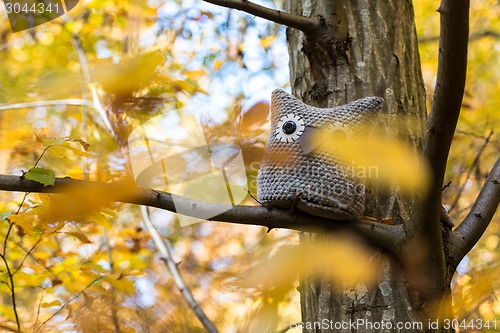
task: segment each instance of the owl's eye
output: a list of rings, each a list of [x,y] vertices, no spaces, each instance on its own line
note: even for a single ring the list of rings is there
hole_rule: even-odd
[[[291,133],[295,132],[297,126],[296,126],[295,122],[291,121],[288,121],[284,123],[282,127],[284,133],[287,134],[293,134]]]
[[[278,123],[275,131],[277,139],[282,142],[292,142],[297,140],[301,136],[305,129],[305,125],[303,120],[299,117],[292,114],[288,114],[288,115],[281,117]]]
[[[329,124],[326,128],[330,133],[332,138],[336,141],[346,140],[348,138],[352,137],[353,133],[351,129],[341,122],[336,122]]]

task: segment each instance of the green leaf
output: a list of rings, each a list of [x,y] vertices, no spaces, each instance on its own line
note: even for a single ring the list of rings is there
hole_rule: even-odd
[[[2,220],[6,220],[13,212],[14,211],[9,211],[11,212],[0,213],[0,219]]]
[[[54,173],[50,170],[42,168],[36,167],[34,168],[30,168],[27,173],[23,174],[26,179],[35,181],[41,183],[45,186],[50,185],[54,185],[55,181],[55,177]]]

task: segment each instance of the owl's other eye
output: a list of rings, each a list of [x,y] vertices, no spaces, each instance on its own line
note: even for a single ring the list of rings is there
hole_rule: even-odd
[[[340,122],[335,122],[331,124],[330,124],[326,127],[327,131],[331,134],[331,138],[336,141],[340,141],[345,140],[352,137],[353,135],[353,131],[347,126],[344,123]]]
[[[301,136],[305,129],[305,125],[303,120],[298,116],[293,115],[295,114],[288,114],[288,115],[281,117],[278,123],[275,131],[277,139],[282,142],[292,142],[297,140]]]

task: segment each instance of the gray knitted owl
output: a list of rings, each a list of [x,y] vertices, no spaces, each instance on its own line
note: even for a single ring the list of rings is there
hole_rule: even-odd
[[[271,109],[271,131],[258,178],[258,197],[260,201],[270,205],[284,208],[295,207],[312,215],[339,220],[352,220],[360,216],[365,208],[365,193],[364,186],[352,177],[352,173],[348,171],[351,163],[332,153],[330,149],[320,148],[326,145],[335,145],[335,137],[342,134],[344,140],[355,137],[360,134],[362,122],[374,116],[381,107],[383,100],[377,97],[368,97],[334,108],[320,108],[309,106],[282,90],[278,89],[272,92]],[[331,131],[333,135],[327,136],[332,142],[317,143],[317,131]]]

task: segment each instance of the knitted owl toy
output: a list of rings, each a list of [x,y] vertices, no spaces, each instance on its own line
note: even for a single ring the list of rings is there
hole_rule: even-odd
[[[313,215],[338,220],[352,220],[358,218],[365,210],[365,187],[348,172],[350,161],[345,161],[330,150],[323,147],[336,144],[335,137],[341,136],[344,141],[354,138],[362,132],[361,123],[374,116],[381,107],[383,100],[377,97],[368,97],[334,108],[317,108],[305,104],[283,90],[278,89],[272,92],[271,107],[271,131],[258,178],[258,197],[261,202],[274,206],[286,208],[293,207]],[[330,131],[331,135],[325,136],[330,142],[317,143],[318,131]]]

